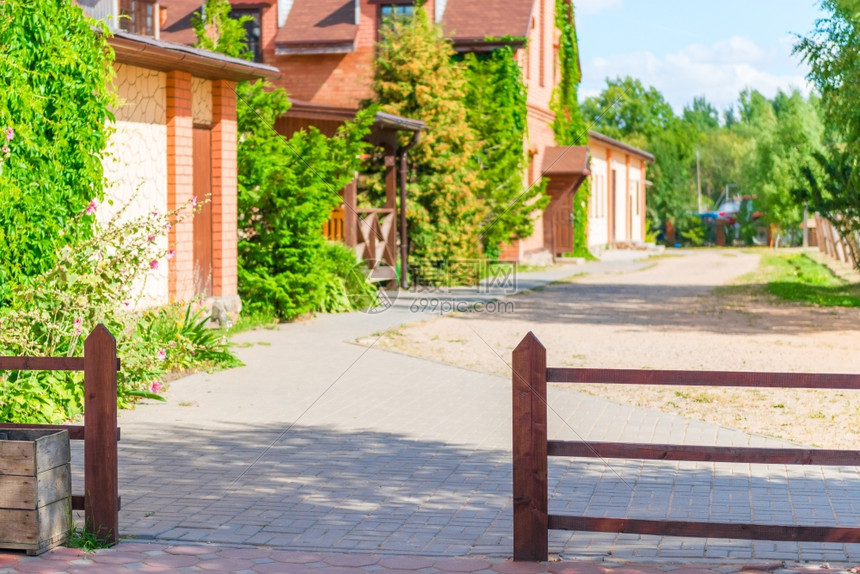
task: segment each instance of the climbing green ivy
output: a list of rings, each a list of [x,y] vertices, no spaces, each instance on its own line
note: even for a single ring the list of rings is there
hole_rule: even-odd
[[[75,217],[102,199],[104,191],[102,157],[109,133],[108,122],[114,120],[108,107],[112,100],[112,53],[107,44],[104,28],[98,33],[98,24],[86,16],[72,0],[6,0],[0,3],[0,125],[4,152],[0,161],[0,272],[0,303],[9,303],[12,288],[53,267],[59,247],[93,236],[93,216]]]
[[[561,145],[588,145],[588,128],[578,105],[578,89],[581,79],[577,36],[575,26],[575,16],[573,3],[569,0],[556,0],[555,24],[560,33],[558,60],[560,68],[560,80],[554,91],[551,103],[551,108],[555,115],[553,127],[557,143]],[[574,226],[574,255],[590,257],[587,246],[588,208],[590,196],[590,180],[586,179],[575,195],[573,202]]]
[[[485,257],[498,259],[501,244],[530,236],[534,230],[534,212],[544,208],[549,199],[545,194],[545,180],[524,183],[523,175],[527,168],[527,158],[524,147],[527,134],[527,114],[526,91],[521,70],[510,47],[506,46],[487,53],[470,53],[465,56],[468,90],[466,98],[468,121],[475,133],[479,148],[476,156],[481,180],[479,195],[489,209],[481,227],[480,235]]]

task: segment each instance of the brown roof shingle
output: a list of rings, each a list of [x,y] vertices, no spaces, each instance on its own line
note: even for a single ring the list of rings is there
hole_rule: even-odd
[[[203,2],[203,0],[160,0],[159,4],[162,8],[166,8],[166,19],[164,23],[161,27],[160,35],[161,39],[171,42],[189,45],[195,44],[197,39],[191,23],[191,17],[193,13],[201,10]]]
[[[456,44],[458,40],[481,39],[489,37],[498,38],[507,36],[524,37],[528,35],[531,16],[534,4],[534,0],[448,0],[442,23],[446,36],[453,38]]]
[[[358,28],[355,22],[355,0],[296,0],[291,10],[284,26],[279,29],[275,39],[276,44],[335,44],[350,43],[355,40]]]

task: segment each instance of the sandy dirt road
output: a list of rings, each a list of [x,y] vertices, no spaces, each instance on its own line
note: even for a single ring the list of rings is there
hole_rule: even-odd
[[[760,259],[758,254],[731,250],[700,250],[655,258],[642,270],[625,273],[583,275],[505,300],[513,305],[499,306],[495,313],[479,312],[459,313],[407,326],[386,335],[376,346],[491,373],[508,374],[511,351],[528,331],[533,331],[548,349],[548,365],[555,366],[755,371],[860,373],[860,309],[818,308],[779,301],[766,296],[750,296],[717,289],[755,273]],[[580,390],[619,401],[645,406],[749,431],[829,448],[860,448],[860,392],[634,387],[589,385]]]

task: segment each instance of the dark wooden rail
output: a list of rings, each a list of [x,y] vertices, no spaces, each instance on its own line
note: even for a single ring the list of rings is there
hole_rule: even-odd
[[[0,424],[0,428],[28,428],[65,429],[69,431],[70,440],[84,440],[84,467],[85,495],[72,495],[72,507],[76,510],[84,510],[86,531],[109,543],[116,543],[119,539],[118,452],[117,442],[120,438],[120,431],[117,425],[117,372],[121,366],[116,354],[116,341],[109,331],[100,323],[89,335],[84,342],[84,357],[0,357],[0,370],[71,370],[84,372],[84,425],[36,425],[5,423]]]
[[[549,441],[547,434],[547,383],[598,383],[607,384],[842,389],[860,389],[860,375],[609,369],[546,368],[546,349],[533,334],[529,333],[513,352],[513,452],[514,560],[543,561],[548,560],[548,529],[657,535],[741,539],[855,543],[860,542],[860,528],[703,522],[552,515],[548,511],[547,456],[592,458],[800,465],[860,466],[860,451],[793,448],[762,448],[630,443],[568,441]]]

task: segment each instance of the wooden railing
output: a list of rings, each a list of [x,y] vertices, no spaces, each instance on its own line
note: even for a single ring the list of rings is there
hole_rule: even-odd
[[[118,492],[118,442],[121,430],[117,427],[117,372],[120,368],[120,362],[116,354],[116,341],[109,331],[100,323],[84,341],[84,357],[0,357],[0,371],[15,370],[22,371],[43,370],[84,371],[84,425],[38,425],[2,423],[0,428],[68,429],[70,440],[84,440],[84,495],[72,495],[72,509],[85,511],[85,530],[103,541],[115,544],[119,539],[119,527],[118,512],[120,508],[120,500]]]
[[[547,383],[600,383],[604,384],[843,389],[860,389],[860,375],[606,369],[564,368],[546,368],[546,350],[533,334],[529,333],[513,352],[513,446],[514,560],[545,561],[548,557],[548,529],[715,538],[860,543],[860,528],[703,522],[554,515],[548,513],[548,456],[582,457],[589,458],[721,462],[728,463],[810,465],[860,466],[860,453],[853,451],[795,448],[764,448],[567,441],[549,441],[547,434]]]
[[[397,261],[396,211],[392,208],[384,208],[380,209],[357,209],[357,215],[359,219],[357,224],[358,240],[355,248],[357,253],[368,265],[372,272],[370,279],[374,281],[390,281],[396,278],[395,270]]]
[[[345,237],[345,211],[342,205],[331,212],[329,220],[323,224],[323,236],[332,241],[343,241]]]

